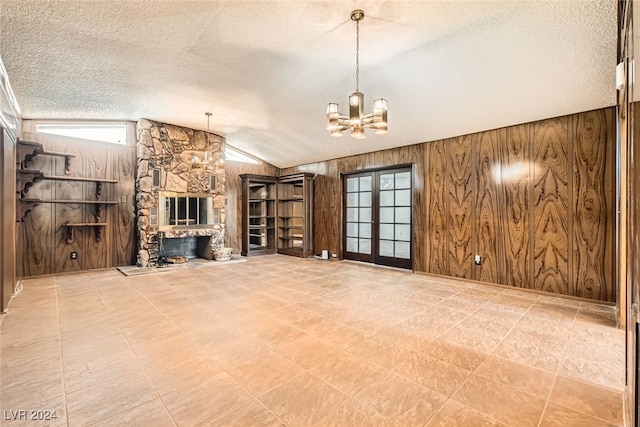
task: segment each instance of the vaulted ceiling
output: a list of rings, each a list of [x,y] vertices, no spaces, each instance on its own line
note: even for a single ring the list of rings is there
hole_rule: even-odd
[[[226,137],[228,144],[282,167],[416,143],[614,105],[616,101],[615,79],[617,24],[615,0],[512,1],[369,1],[233,1],[131,0],[82,1],[0,0],[0,52],[24,118],[134,120],[145,118],[206,130],[206,112],[212,112],[211,130]],[[385,136],[367,132],[365,140],[331,137],[326,130],[325,111],[328,102],[339,102],[342,111],[347,111],[347,98],[355,89],[355,23],[349,19],[352,9],[362,8],[366,15],[360,26],[360,89],[365,95],[365,110],[371,110],[374,98],[385,97],[389,103],[389,131]]]

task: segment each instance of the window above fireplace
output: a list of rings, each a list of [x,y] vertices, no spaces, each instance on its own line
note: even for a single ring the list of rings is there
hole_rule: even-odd
[[[213,195],[205,193],[189,193],[167,192],[159,192],[159,231],[169,230],[206,228],[220,223],[220,210],[213,207]]]

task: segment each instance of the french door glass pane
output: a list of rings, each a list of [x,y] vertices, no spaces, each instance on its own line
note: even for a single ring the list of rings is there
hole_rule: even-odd
[[[380,224],[379,229],[379,238],[382,239],[393,240],[394,238],[394,225],[392,224]]]
[[[406,241],[410,241],[411,233],[410,228],[411,228],[409,224],[396,224],[395,227],[395,240]]]
[[[349,237],[357,237],[358,235],[358,223],[348,222],[347,223],[347,230],[346,230],[348,238]]]
[[[382,223],[393,223],[394,221],[394,208],[392,207],[381,207],[380,210],[380,215],[379,222]]]
[[[360,177],[359,180],[360,186],[359,191],[371,191],[372,189],[372,185],[371,187],[372,181],[372,177],[370,176],[363,176],[365,177]]]
[[[354,207],[358,206],[358,194],[360,193],[347,193],[347,206],[350,207]]]
[[[384,240],[380,240],[379,243],[379,255],[382,256],[389,257],[393,257],[394,255],[394,242],[392,241]]]
[[[369,206],[370,208],[372,201],[372,193],[370,192],[361,192],[360,195],[360,206],[363,207]]]
[[[364,254],[371,254],[371,239],[359,239],[359,249],[357,252]]]
[[[394,204],[394,192],[389,190],[385,191],[380,191],[379,196],[379,201],[380,199],[379,205],[382,206],[393,206]]]
[[[357,192],[358,190],[358,178],[347,178],[347,192]]]
[[[396,241],[395,244],[395,257],[398,258],[409,259],[410,257],[410,243],[408,242],[404,242]]]
[[[380,175],[380,190],[385,190],[394,189],[394,174],[384,174]]]
[[[359,221],[362,222],[371,222],[371,208],[360,208],[359,211]]]
[[[411,191],[407,189],[405,190],[396,190],[395,193],[395,205],[398,206],[410,206],[411,202]]]
[[[359,228],[359,236],[365,238],[371,238],[371,224],[369,223],[360,223]]]
[[[411,221],[411,208],[409,207],[396,207],[395,210],[395,222],[398,223],[404,223],[409,224]]]
[[[410,172],[406,172],[396,173],[395,176],[395,188],[398,189],[410,189],[411,187],[411,176]]]
[[[358,252],[358,240],[357,238],[353,238],[347,237],[346,242],[346,250],[349,252]]]
[[[353,222],[357,222],[358,220],[358,208],[347,208],[347,221]]]

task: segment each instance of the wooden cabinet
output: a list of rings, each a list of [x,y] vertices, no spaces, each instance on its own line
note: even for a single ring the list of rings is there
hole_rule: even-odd
[[[307,172],[280,177],[278,181],[278,245],[277,252],[283,254],[308,257],[313,255],[312,227],[313,223],[313,175]]]
[[[279,253],[304,257],[313,256],[312,226],[313,174],[303,173],[279,177],[275,177],[247,174],[240,175],[243,183],[242,230],[242,246],[241,255],[246,256]]]
[[[269,254],[276,253],[276,208],[277,178],[259,175],[241,174],[243,186],[242,197],[243,203],[242,210],[243,214],[242,223],[242,242],[241,255],[246,256]]]

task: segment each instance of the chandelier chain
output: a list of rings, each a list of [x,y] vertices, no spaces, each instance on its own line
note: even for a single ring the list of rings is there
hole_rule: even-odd
[[[359,92],[359,20],[360,19],[356,20],[356,92]]]

